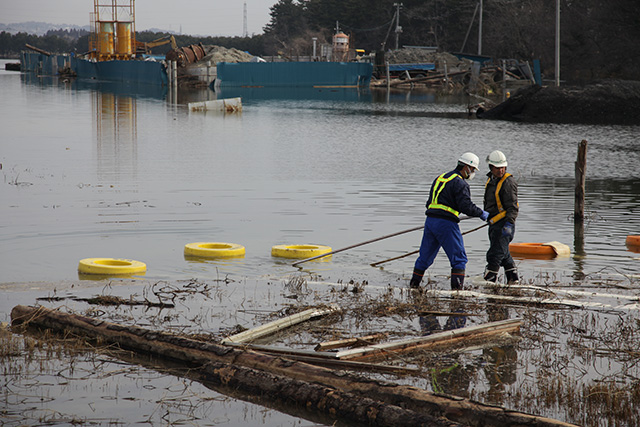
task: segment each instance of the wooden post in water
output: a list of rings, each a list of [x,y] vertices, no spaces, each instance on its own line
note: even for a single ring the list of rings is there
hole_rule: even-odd
[[[576,179],[575,194],[574,221],[574,248],[576,267],[574,274],[575,280],[582,280],[584,277],[584,271],[583,258],[585,254],[584,245],[584,206],[585,190],[586,168],[586,163],[587,141],[582,139],[579,146],[577,160],[575,164],[575,181]]]
[[[386,77],[387,89],[388,91],[390,88],[390,73],[389,64],[388,60],[385,64]]]
[[[580,143],[579,147],[577,160],[575,164],[575,177],[576,181],[575,192],[574,222],[584,222],[584,208],[585,188],[587,141],[583,139]]]

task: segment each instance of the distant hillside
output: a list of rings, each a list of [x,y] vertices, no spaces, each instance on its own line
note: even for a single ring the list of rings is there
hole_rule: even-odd
[[[89,25],[79,26],[80,25],[55,24],[40,22],[32,22],[12,23],[8,24],[0,23],[0,32],[6,32],[13,35],[21,32],[32,35],[43,36],[49,31],[61,30],[65,30],[69,31],[74,30],[78,31],[83,30],[88,32],[92,30]],[[154,28],[145,31],[174,34],[178,34],[177,32]]]
[[[6,24],[0,23],[0,32],[4,31],[13,35],[21,32],[24,33],[41,36],[45,35],[49,30],[81,30],[90,31],[89,25],[82,26],[63,24],[53,24],[41,22],[32,22],[14,23]]]

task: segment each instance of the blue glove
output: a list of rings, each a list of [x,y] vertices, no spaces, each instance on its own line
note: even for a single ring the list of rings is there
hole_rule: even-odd
[[[514,226],[512,223],[508,222],[506,222],[502,230],[502,236],[505,237],[513,238],[514,232]]]
[[[483,221],[487,221],[489,217],[489,212],[483,210],[481,215],[480,217]]]

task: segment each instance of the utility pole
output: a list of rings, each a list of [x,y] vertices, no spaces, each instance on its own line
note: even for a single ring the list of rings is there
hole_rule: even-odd
[[[556,0],[556,27],[555,50],[555,83],[556,87],[560,87],[560,0]]]
[[[478,44],[478,55],[482,55],[482,38],[483,18],[483,0],[479,0],[479,23]]]
[[[245,0],[244,5],[243,26],[243,37],[248,37],[247,20],[247,5]]]
[[[395,49],[398,50],[399,46],[399,35],[402,31],[402,27],[399,25],[400,9],[403,5],[402,3],[394,3],[394,7],[395,5],[397,9],[396,12],[396,27],[395,31],[396,35],[395,45]]]

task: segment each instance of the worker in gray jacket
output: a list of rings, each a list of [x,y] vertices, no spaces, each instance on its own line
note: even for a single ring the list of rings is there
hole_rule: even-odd
[[[500,267],[504,267],[506,280],[508,284],[518,283],[519,279],[516,267],[509,250],[509,244],[513,239],[515,231],[515,225],[519,210],[517,195],[517,183],[514,177],[506,172],[507,166],[506,156],[500,151],[496,150],[490,153],[486,159],[490,169],[485,187],[484,200],[484,210],[489,212],[489,234],[490,246],[486,255],[487,264],[484,277],[486,281],[496,282]]]

